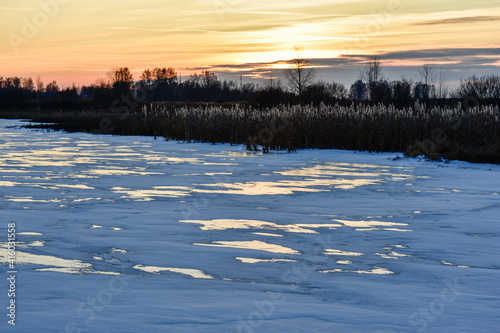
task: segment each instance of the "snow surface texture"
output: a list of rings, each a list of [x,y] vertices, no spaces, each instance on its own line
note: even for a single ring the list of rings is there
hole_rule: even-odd
[[[495,332],[500,327],[499,220],[500,166],[476,165],[463,162],[440,163],[396,158],[397,154],[375,154],[334,150],[263,154],[245,152],[242,146],[176,143],[145,137],[94,136],[89,134],[33,131],[19,128],[20,121],[0,120],[0,257],[2,316],[0,331],[41,332]],[[16,222],[19,245],[17,255],[17,327],[7,325],[7,223]]]

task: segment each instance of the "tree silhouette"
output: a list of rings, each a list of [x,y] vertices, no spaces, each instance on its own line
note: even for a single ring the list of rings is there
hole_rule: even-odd
[[[374,102],[381,102],[387,99],[388,87],[388,83],[384,81],[384,77],[382,73],[382,69],[381,60],[380,56],[374,54],[367,63],[363,72],[361,73],[360,78],[366,82],[370,100]]]
[[[360,78],[364,81],[368,83],[368,85],[371,85],[377,82],[384,80],[383,73],[382,75],[382,70],[383,66],[381,64],[381,60],[380,56],[376,55],[375,55],[370,58],[363,71]]]
[[[421,76],[421,84],[416,86],[421,90],[418,91],[420,99],[427,100],[431,97],[431,92],[433,92],[434,88],[435,75],[434,72],[434,66],[426,61],[418,71]],[[417,91],[414,93],[417,94]]]
[[[128,67],[123,67],[121,68],[117,68],[113,69],[107,73],[108,79],[113,91],[113,98],[120,98],[124,95],[127,95],[130,91],[133,81],[133,77]]]
[[[301,103],[302,94],[305,88],[314,81],[315,74],[315,70],[310,67],[310,61],[302,58],[301,54],[304,50],[304,48],[299,46],[295,46],[294,49],[296,53],[295,58],[289,61],[290,67],[284,70],[284,75],[288,82],[289,86],[294,92],[298,94],[299,98],[299,103]]]

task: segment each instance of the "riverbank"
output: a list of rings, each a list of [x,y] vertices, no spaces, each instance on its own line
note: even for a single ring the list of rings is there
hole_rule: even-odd
[[[0,111],[0,118],[27,119],[33,122],[26,127],[99,134],[155,136],[177,141],[243,144],[251,151],[263,151],[278,150],[295,151],[299,149],[342,149],[381,152],[402,152],[411,157],[422,156],[434,160],[448,159],[480,163],[500,163],[500,133],[499,110],[497,106],[486,106],[464,109],[459,105],[455,108],[428,108],[417,103],[413,108],[398,109],[381,105],[373,106],[361,105],[341,106],[284,106],[268,109],[255,109],[245,106],[220,106],[215,104],[187,106],[163,104],[149,104],[137,110],[126,109],[83,111]]]

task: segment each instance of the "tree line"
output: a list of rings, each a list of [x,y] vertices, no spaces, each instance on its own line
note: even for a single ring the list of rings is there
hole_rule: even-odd
[[[393,105],[399,108],[411,106],[418,100],[429,105],[447,105],[461,100],[472,105],[500,104],[500,76],[496,75],[473,76],[462,80],[458,88],[451,92],[445,84],[443,71],[436,73],[434,66],[429,63],[423,64],[419,71],[421,79],[417,82],[405,79],[390,81],[385,78],[380,57],[375,56],[370,59],[356,81],[348,89],[342,84],[334,82],[314,81],[315,71],[309,60],[301,58],[301,48],[296,48],[296,57],[289,62],[289,67],[283,71],[284,81],[277,79],[270,79],[261,84],[237,82],[233,80],[220,80],[214,72],[206,70],[183,79],[176,70],[170,67],[159,67],[144,70],[136,81],[128,67],[115,68],[109,71],[104,78],[99,78],[95,83],[79,87],[74,84],[70,87],[60,88],[55,80],[45,85],[39,78],[0,77],[0,108],[5,109],[20,108],[59,109],[107,109],[120,105],[137,105],[137,102],[235,102],[256,107],[271,107],[283,104],[340,104],[347,105],[352,103]]]

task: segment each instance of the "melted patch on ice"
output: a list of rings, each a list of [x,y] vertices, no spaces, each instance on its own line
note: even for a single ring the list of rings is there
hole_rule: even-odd
[[[45,243],[44,241],[32,241],[26,245],[29,247],[43,247]]]
[[[409,255],[398,253],[394,251],[388,251],[390,252],[385,254],[381,253],[375,253],[375,255],[377,255],[385,259],[397,259],[400,257],[407,257],[411,255]]]
[[[336,176],[341,176],[364,177],[380,177],[383,173],[379,172],[367,171],[363,172],[361,168],[340,166],[335,163],[327,163],[298,169],[292,169],[284,171],[276,171],[273,173],[282,175],[293,176],[319,177]]]
[[[24,202],[43,203],[60,203],[64,201],[60,199],[33,199],[35,198],[29,196],[27,197],[22,197],[6,196],[8,201],[17,202]]]
[[[275,237],[285,237],[282,235],[269,233],[259,232],[253,232],[252,234],[264,236]]]
[[[116,168],[112,169],[101,168],[99,169],[94,169],[86,171],[85,172],[86,174],[104,176],[120,176],[141,175],[141,176],[148,175],[160,175],[163,173],[150,172],[142,171],[135,169],[137,170],[125,169],[120,169]]]
[[[256,250],[270,252],[274,253],[291,254],[300,254],[300,252],[284,246],[273,244],[266,243],[261,241],[254,240],[252,241],[215,241],[210,244],[194,243],[194,245],[204,246],[221,247],[225,247],[243,249]]]
[[[384,230],[393,231],[398,231],[402,232],[413,231],[408,229],[393,228],[391,227],[398,226],[408,226],[408,223],[385,222],[379,221],[354,221],[335,219],[331,220],[337,222],[344,224],[343,225],[355,228],[355,230],[360,231]]]
[[[164,267],[152,266],[136,265],[132,268],[154,274],[158,274],[163,271],[167,271],[187,275],[199,279],[214,279],[213,277],[205,273],[201,270],[195,269],[182,268]]]
[[[203,226],[199,229],[206,230],[217,230],[240,229],[254,229],[277,230],[282,230],[286,232],[299,233],[307,233],[316,234],[317,232],[308,228],[333,228],[342,226],[337,224],[295,224],[281,225],[271,222],[255,220],[233,219],[215,219],[213,220],[181,220],[178,222],[187,223],[202,224]],[[281,235],[267,234],[268,235],[277,236]]]
[[[395,273],[385,268],[377,267],[377,265],[374,269],[370,270],[348,270],[338,269],[324,270],[319,272],[322,273],[326,273],[345,272],[362,274],[366,274],[383,275],[393,274]]]
[[[156,186],[151,189],[147,190],[142,190],[118,187],[111,188],[111,191],[122,194],[127,194],[121,197],[126,198],[142,201],[151,201],[155,198],[170,197],[182,197],[190,195],[191,189],[190,187],[180,186]]]
[[[347,265],[352,264],[352,261],[348,260],[337,260],[336,263],[338,264]]]
[[[119,275],[121,273],[97,271],[93,270],[91,264],[82,262],[81,260],[76,260],[59,258],[54,256],[46,255],[38,255],[17,250],[16,251],[16,264],[29,264],[49,266],[53,266],[53,267],[37,269],[35,271],[50,271],[64,273],[78,274],[87,273],[111,275]],[[0,243],[0,263],[4,264],[7,263],[8,257],[8,243]]]
[[[373,179],[356,179],[352,180],[346,179],[327,179],[319,178],[317,179],[295,180],[281,180],[274,182],[257,182],[233,183],[200,184],[200,186],[209,187],[215,187],[219,188],[215,190],[205,189],[195,189],[194,192],[205,193],[213,193],[236,194],[253,196],[266,195],[290,195],[296,192],[323,192],[331,190],[328,187],[332,186],[343,189],[352,189],[361,186],[376,184],[381,180]],[[322,188],[315,188],[317,187],[324,187]]]
[[[297,262],[296,260],[286,259],[261,259],[242,257],[236,257],[236,259],[241,261],[243,263],[249,263],[254,264],[252,263],[271,262]]]
[[[111,248],[110,251],[112,253],[127,253],[127,251],[125,250],[115,248]]]
[[[363,253],[357,252],[353,252],[345,251],[334,249],[325,249],[324,255],[332,255],[351,256],[361,256],[365,254]]]
[[[112,275],[121,275],[121,274],[117,272],[105,271],[98,271],[90,269],[80,269],[70,268],[62,267],[64,268],[54,267],[51,267],[47,268],[35,269],[35,271],[44,272],[57,272],[61,273],[78,274],[87,273],[91,274]]]

